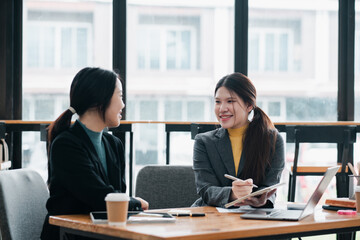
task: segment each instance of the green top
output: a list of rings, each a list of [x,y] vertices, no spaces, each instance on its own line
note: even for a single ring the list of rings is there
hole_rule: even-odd
[[[81,125],[89,137],[93,144],[97,153],[101,163],[105,171],[106,175],[108,174],[106,159],[105,147],[103,142],[102,139],[103,131],[99,132],[96,132],[89,129],[79,120],[78,119],[75,121],[78,121],[80,125]]]

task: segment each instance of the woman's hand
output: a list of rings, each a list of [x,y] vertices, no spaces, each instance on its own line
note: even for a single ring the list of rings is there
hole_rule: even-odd
[[[266,204],[268,198],[276,192],[276,189],[274,189],[270,191],[265,193],[261,194],[259,198],[259,196],[255,197],[251,197],[247,199],[246,199],[239,204],[244,205],[249,205],[255,207],[260,207]]]
[[[135,199],[139,200],[141,203],[141,208],[144,210],[148,210],[149,208],[149,203],[143,199],[139,197],[135,197]]]
[[[249,179],[245,180],[237,180],[232,182],[232,191],[230,199],[232,201],[247,195],[251,193],[252,191],[252,187],[253,181],[252,179]]]

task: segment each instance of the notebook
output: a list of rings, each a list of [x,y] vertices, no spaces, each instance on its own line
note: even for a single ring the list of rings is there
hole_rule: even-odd
[[[241,218],[248,219],[257,219],[274,220],[278,220],[297,221],[302,219],[305,217],[314,213],[315,208],[325,191],[331,181],[336,174],[340,166],[335,166],[337,167],[332,167],[328,168],[312,195],[309,199],[305,206],[303,210],[267,209],[259,209],[248,212],[240,216]]]

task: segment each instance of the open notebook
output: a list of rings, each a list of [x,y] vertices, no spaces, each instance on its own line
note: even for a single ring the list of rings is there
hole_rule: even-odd
[[[328,168],[312,195],[309,199],[303,210],[296,210],[274,209],[259,209],[245,213],[245,214],[241,215],[241,218],[248,219],[256,219],[277,220],[281,220],[298,221],[314,212],[315,208],[325,191],[332,179],[336,174],[340,166]]]

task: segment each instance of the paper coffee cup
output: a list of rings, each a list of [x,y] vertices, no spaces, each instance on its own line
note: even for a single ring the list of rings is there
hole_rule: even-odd
[[[128,209],[128,205],[130,198],[124,193],[110,193],[105,197],[107,212],[108,220],[108,224],[114,226],[122,226],[126,225]]]
[[[355,192],[356,206],[357,213],[360,213],[360,186],[356,186],[355,188]]]

